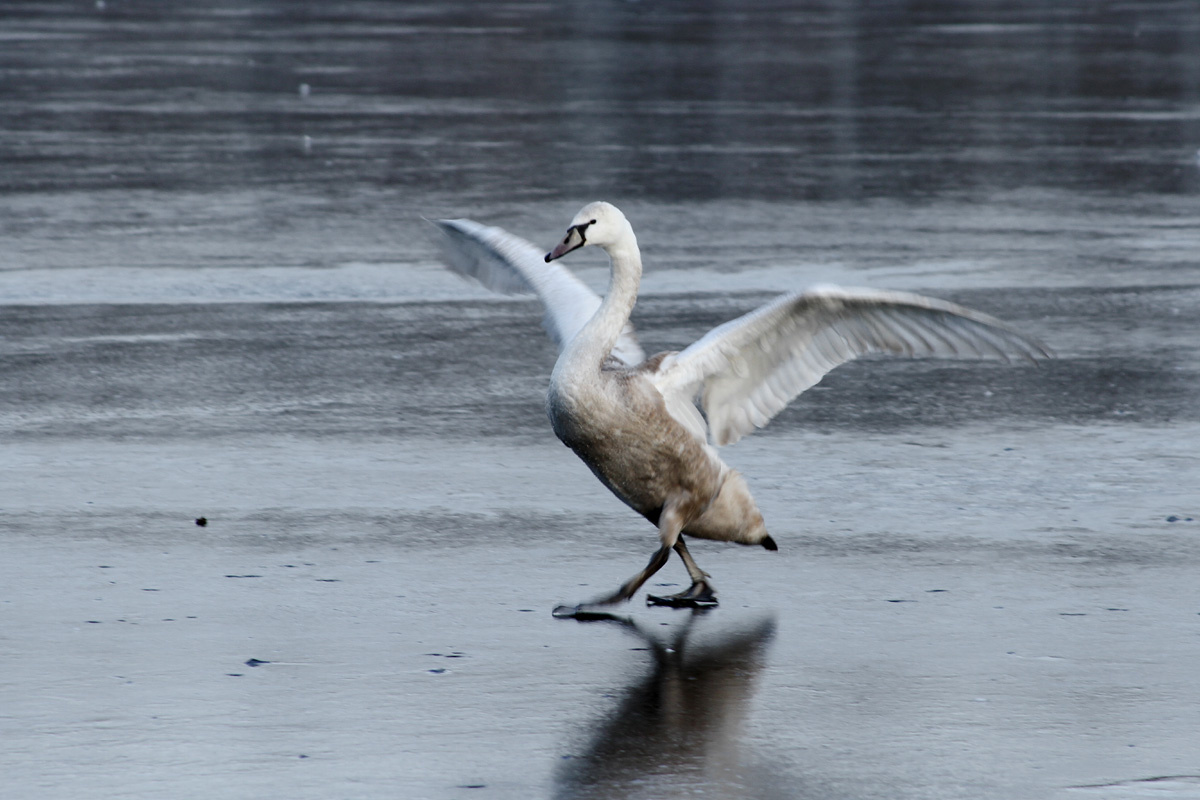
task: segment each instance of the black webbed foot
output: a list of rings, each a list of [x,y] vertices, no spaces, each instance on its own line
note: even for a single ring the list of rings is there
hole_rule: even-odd
[[[615,620],[620,621],[625,619],[606,610],[606,605],[594,603],[586,603],[573,606],[561,605],[553,609],[552,616],[559,619],[574,619],[578,621],[596,621]]]
[[[706,581],[698,581],[685,591],[672,595],[665,596],[647,595],[647,605],[667,606],[677,608],[712,608],[719,605],[715,592]]]

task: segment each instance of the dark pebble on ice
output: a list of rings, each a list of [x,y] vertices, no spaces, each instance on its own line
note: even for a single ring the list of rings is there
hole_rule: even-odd
[[[195,524],[198,526],[203,527],[207,525],[208,521],[206,517],[202,516],[195,519]]]
[[[469,789],[475,789],[486,788],[486,784],[467,784],[465,785],[460,785],[456,788]]]
[[[442,674],[448,671],[444,668],[437,668],[428,670],[429,673],[436,674]]]
[[[244,662],[246,666],[253,667],[257,667],[262,665],[272,663],[266,660],[260,660],[255,658],[251,658]]]
[[[1190,522],[1195,520],[1191,517],[1182,518],[1176,515],[1171,515],[1166,518],[1167,522],[1173,523],[1182,521]]]
[[[245,574],[241,575],[233,574],[228,574],[224,576],[227,578],[260,578],[263,576],[256,574]]]

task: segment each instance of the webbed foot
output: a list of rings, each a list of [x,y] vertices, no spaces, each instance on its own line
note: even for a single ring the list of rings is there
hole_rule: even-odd
[[[606,610],[605,604],[585,603],[573,606],[561,605],[553,609],[552,616],[559,619],[574,619],[578,621],[592,621],[615,620],[620,621],[625,619]]]
[[[712,608],[719,605],[715,591],[706,581],[697,581],[686,591],[671,595],[665,596],[647,595],[647,605],[657,605],[678,608]]]

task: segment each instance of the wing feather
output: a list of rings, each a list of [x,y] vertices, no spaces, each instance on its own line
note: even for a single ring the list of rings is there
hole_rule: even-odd
[[[663,365],[652,379],[672,405],[700,399],[714,444],[730,444],[771,420],[792,400],[840,364],[870,353],[923,356],[1013,359],[1017,356],[1031,361],[1053,355],[1046,346],[994,317],[948,302],[904,292],[826,287],[782,296],[756,310],[716,328]]]
[[[467,219],[434,221],[441,234],[438,238],[444,263],[451,271],[474,279],[493,291],[506,294],[537,294],[545,309],[544,326],[561,351],[594,314],[601,304],[601,298],[569,271],[556,262],[546,263],[543,252],[533,244],[498,227],[485,226]],[[627,324],[612,354],[629,367],[644,361],[644,354],[637,341],[632,326]]]

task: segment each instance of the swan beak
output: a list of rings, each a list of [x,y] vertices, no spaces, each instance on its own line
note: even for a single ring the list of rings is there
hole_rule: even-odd
[[[586,241],[584,231],[587,225],[576,225],[568,229],[567,235],[564,240],[551,250],[545,257],[545,262],[548,263],[559,258],[568,253],[585,245]]]

